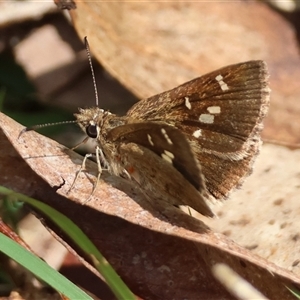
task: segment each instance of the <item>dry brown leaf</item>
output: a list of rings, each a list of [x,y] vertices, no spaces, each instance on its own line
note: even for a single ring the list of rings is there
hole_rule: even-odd
[[[300,64],[297,37],[294,28],[278,14],[265,4],[253,1],[209,2],[135,2],[121,1],[117,3],[98,1],[76,1],[77,9],[71,11],[72,20],[80,37],[88,36],[92,51],[109,72],[139,97],[148,97],[171,88],[205,73],[225,65],[253,59],[262,59],[267,61],[271,75],[270,84],[273,92],[269,116],[266,121],[266,127],[263,134],[265,138],[286,141],[292,143],[300,143],[300,105],[298,100],[300,96],[300,86],[298,80],[300,76]]]
[[[218,262],[226,263],[270,299],[294,299],[285,287],[300,286],[300,279],[291,273],[251,253],[220,234],[207,230],[199,221],[191,222],[192,218],[173,211],[161,214],[153,209],[134,185],[127,181],[108,175],[103,176],[93,198],[85,205],[79,204],[87,199],[91,192],[94,176],[82,174],[69,195],[66,194],[81,163],[81,157],[53,141],[46,138],[35,132],[27,132],[18,139],[19,134],[23,127],[1,113],[0,120],[1,133],[0,137],[1,155],[0,159],[1,167],[0,184],[42,200],[70,218],[86,233],[129,286],[137,295],[149,299],[162,299],[180,298],[203,299],[232,298],[212,276],[210,267]],[[64,243],[70,243],[76,251],[76,247],[53,226],[49,225],[61,238]],[[96,172],[95,163],[90,162],[87,170]],[[174,225],[166,218],[174,218]],[[17,154],[12,145],[16,148],[22,158]]]

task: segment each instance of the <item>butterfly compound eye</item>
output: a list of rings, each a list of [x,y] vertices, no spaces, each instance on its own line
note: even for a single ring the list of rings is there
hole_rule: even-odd
[[[89,124],[86,128],[86,131],[87,135],[91,138],[97,138],[98,133],[97,130],[97,126],[95,125],[90,124],[90,126]]]

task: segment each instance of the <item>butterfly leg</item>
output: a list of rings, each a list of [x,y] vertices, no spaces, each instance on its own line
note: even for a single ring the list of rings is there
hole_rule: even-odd
[[[98,170],[98,172],[96,182],[93,187],[92,193],[91,194],[87,200],[87,201],[91,198],[94,193],[96,189],[101,176],[103,170],[102,167],[101,162],[103,162],[106,166],[107,164],[107,163],[103,153],[102,149],[97,146],[96,149],[96,159]]]
[[[91,157],[95,154],[90,153],[88,154],[86,154],[83,160],[79,170],[76,173],[75,179],[74,179],[73,183],[72,183],[70,188],[67,193],[67,194],[72,190],[74,186],[76,181],[77,181],[79,175],[82,171],[86,169],[86,162],[87,158]]]
[[[108,170],[107,168],[108,164],[103,152],[101,148],[97,146],[96,145],[96,149],[95,154],[91,154],[88,156],[88,153],[85,157],[85,161],[87,157],[89,157],[93,155],[96,155],[96,159],[98,171],[96,182],[93,187],[93,189],[90,195],[87,200],[85,200],[83,204],[89,201],[90,199],[93,195],[97,187],[103,170]],[[102,163],[104,166],[104,168],[102,168]]]
[[[93,187],[93,189],[90,195],[87,200],[84,201],[85,204],[90,198],[91,198],[95,191],[101,176],[103,170],[105,170],[108,168],[102,168],[102,164],[107,167],[107,163],[104,155],[102,149],[97,146],[96,149],[95,153],[90,153],[86,154],[83,160],[80,168],[76,173],[75,179],[74,180],[68,192],[69,193],[74,186],[76,181],[77,181],[79,175],[82,171],[86,169],[86,160],[91,157],[96,155],[96,159],[98,171],[96,182]]]

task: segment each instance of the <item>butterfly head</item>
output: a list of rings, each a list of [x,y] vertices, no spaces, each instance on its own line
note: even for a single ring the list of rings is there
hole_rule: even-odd
[[[97,107],[91,107],[93,108],[89,108],[85,109],[79,108],[79,113],[73,115],[77,118],[77,122],[83,131],[91,138],[95,139],[99,137],[100,131],[106,116],[110,115],[110,113],[101,109]]]

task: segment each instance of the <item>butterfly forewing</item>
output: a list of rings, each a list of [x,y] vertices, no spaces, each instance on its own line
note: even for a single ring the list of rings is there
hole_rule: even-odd
[[[210,151],[214,150],[222,153],[236,151],[240,149],[258,123],[261,124],[261,121],[266,112],[268,104],[267,97],[268,93],[267,86],[267,73],[265,63],[261,61],[251,61],[245,63],[229,66],[195,79],[171,90],[141,101],[131,108],[127,115],[136,119],[144,121],[162,121],[180,128],[189,137],[196,136],[204,149],[206,148]],[[227,140],[222,137],[228,136],[233,138]],[[220,138],[224,141],[220,144]],[[205,140],[209,140],[207,145]]]
[[[228,66],[193,80],[171,90],[141,101],[131,108],[126,116],[146,122],[164,122],[177,128],[184,133],[189,141],[193,151],[202,167],[208,190],[214,198],[221,199],[227,196],[230,190],[241,183],[243,178],[250,172],[253,161],[259,150],[260,141],[259,133],[262,128],[262,120],[267,112],[269,102],[268,75],[265,63],[261,61],[251,61]]]

